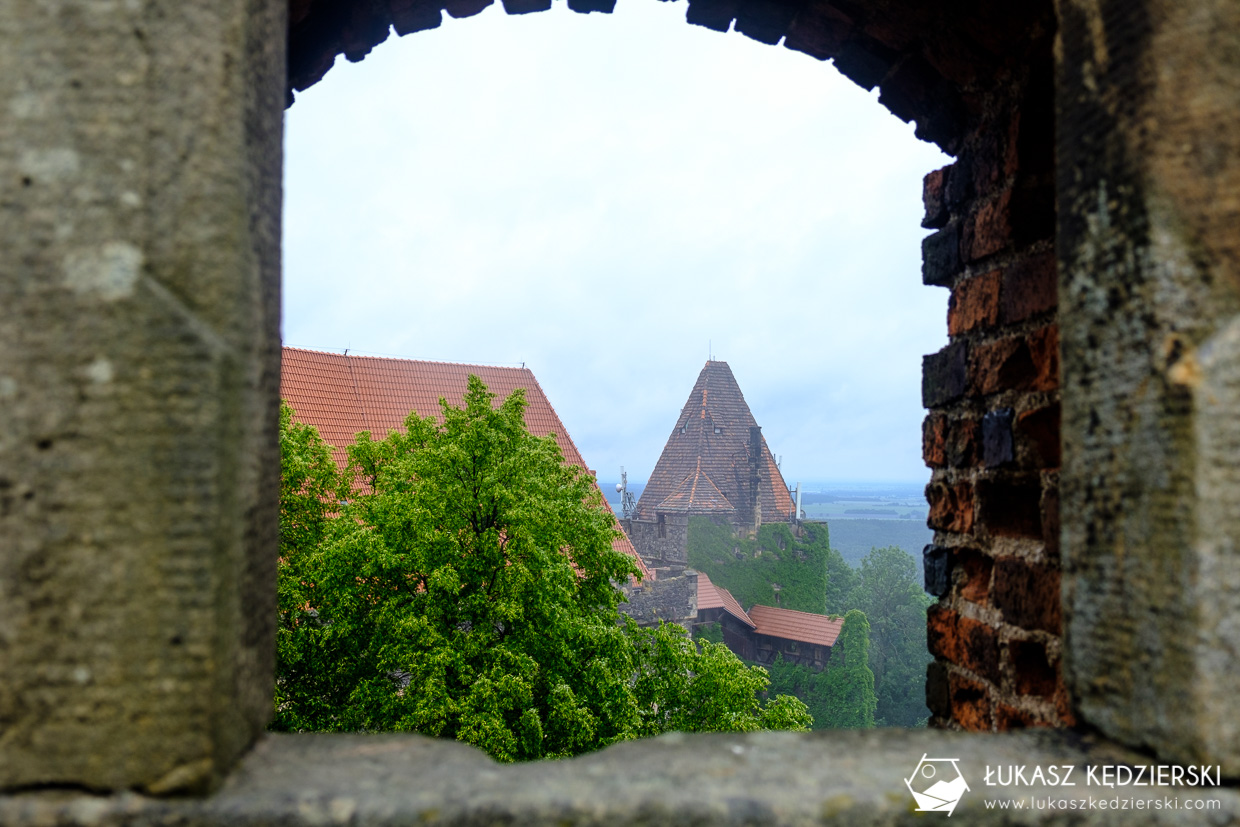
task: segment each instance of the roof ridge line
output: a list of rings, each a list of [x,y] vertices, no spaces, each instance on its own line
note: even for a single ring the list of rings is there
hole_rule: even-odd
[[[464,362],[454,362],[441,360],[379,355],[369,355],[354,353],[340,353],[333,351],[291,346],[281,344],[282,350],[304,353],[311,353],[331,356],[339,358],[352,358],[368,360],[395,362],[410,362],[433,365],[443,365],[457,367],[473,367],[532,373],[532,369],[523,364],[520,366]]]
[[[764,608],[786,613],[793,613],[831,620],[843,620],[842,616],[826,614],[822,614],[814,612],[807,612],[800,610],[796,610],[778,606],[770,606],[763,604],[754,604],[750,609],[751,612],[753,608]]]

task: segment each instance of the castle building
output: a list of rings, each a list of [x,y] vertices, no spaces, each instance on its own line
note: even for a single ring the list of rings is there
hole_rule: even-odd
[[[726,523],[743,532],[754,532],[765,522],[792,521],[795,509],[778,466],[727,362],[710,360],[703,367],[632,515],[621,524],[646,564],[674,575],[685,569],[688,519],[690,515],[704,515]]]

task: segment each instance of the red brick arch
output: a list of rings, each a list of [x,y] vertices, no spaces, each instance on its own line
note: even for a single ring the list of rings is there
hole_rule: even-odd
[[[689,0],[687,22],[784,46],[827,61],[863,88],[880,90],[879,101],[899,118],[916,123],[916,134],[958,159],[926,177],[924,227],[934,231],[923,243],[923,282],[949,288],[948,346],[924,360],[924,457],[932,472],[927,491],[935,543],[926,550],[927,588],[940,599],[930,612],[928,703],[939,726],[984,730],[1073,723],[1071,704],[1062,681],[1058,538],[1059,390],[1054,171],[1053,4],[1047,0],[999,4],[976,0]],[[291,0],[287,102],[322,78],[340,55],[359,62],[393,30],[400,36],[440,26],[444,12],[459,19],[480,13],[492,0]],[[548,10],[553,0],[501,0],[509,15]],[[611,12],[616,0],[567,0],[574,12]]]

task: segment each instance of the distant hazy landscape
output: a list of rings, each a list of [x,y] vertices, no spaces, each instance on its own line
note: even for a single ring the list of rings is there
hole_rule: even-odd
[[[924,546],[933,540],[933,532],[922,522],[886,520],[836,519],[827,520],[831,547],[837,550],[849,564],[855,567],[859,565],[860,561],[873,547],[898,546],[920,563]]]
[[[862,483],[813,482],[802,484],[802,508],[808,520],[828,522],[831,547],[839,551],[849,565],[858,566],[862,558],[874,547],[898,546],[920,561],[923,547],[933,539],[933,532],[926,527],[927,505],[924,499],[924,483]],[[615,512],[620,514],[620,495],[615,491],[616,480],[599,482],[609,503]],[[645,483],[629,482],[629,489],[635,499],[639,499]]]

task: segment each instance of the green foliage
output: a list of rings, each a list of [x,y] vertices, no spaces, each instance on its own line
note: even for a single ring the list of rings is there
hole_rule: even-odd
[[[782,655],[777,655],[775,661],[767,667],[770,677],[770,692],[791,695],[801,700],[805,704],[813,722],[812,729],[816,730],[836,728],[830,716],[831,712],[826,690],[826,672],[815,671],[808,666],[783,660]]]
[[[282,402],[280,413],[281,477],[280,497],[277,656],[285,676],[298,676],[292,681],[277,681],[275,692],[277,719],[299,701],[302,692],[315,696],[317,679],[325,667],[321,653],[308,646],[308,636],[313,633],[313,617],[306,614],[311,603],[307,585],[315,556],[332,522],[332,511],[336,508],[340,478],[329,448],[315,428],[292,422],[293,410]]]
[[[723,643],[723,634],[722,625],[718,622],[699,624],[693,631],[692,637],[696,641],[708,641],[714,643]]]
[[[321,438],[315,428],[292,422],[293,409],[282,401],[280,413],[281,476],[280,499],[280,554],[285,560],[317,547],[321,541],[335,503],[340,482],[337,467],[331,456],[330,448]]]
[[[931,657],[927,650],[926,627],[926,611],[930,603],[921,586],[917,561],[898,547],[874,548],[862,561],[856,584],[847,599],[850,606],[862,611],[870,621],[870,646],[869,663],[874,675],[875,689],[878,701],[877,716],[883,726],[916,727],[929,714],[925,704],[925,668]]]
[[[687,549],[689,565],[707,574],[713,582],[729,590],[743,607],[759,604],[822,614],[826,612],[829,546],[827,527],[821,523],[806,524],[806,536],[797,539],[786,523],[763,524],[755,539],[738,537],[729,526],[716,524],[708,517],[690,516]],[[780,586],[777,600],[774,583]]]
[[[672,729],[740,731],[765,727],[804,728],[810,723],[802,705],[780,698],[762,707],[756,695],[768,685],[765,671],[747,667],[723,648],[704,642],[700,651],[679,626],[647,631],[619,621],[620,583],[637,572],[630,558],[612,548],[616,522],[589,476],[564,462],[553,439],[532,437],[523,424],[524,397],[519,390],[498,405],[477,377],[471,377],[463,409],[443,405],[443,422],[410,414],[403,430],[376,441],[363,432],[349,449],[348,502],[336,494],[325,447],[314,432],[291,423],[291,411],[282,416],[282,447],[290,451],[286,475],[288,516],[283,514],[276,716],[271,728],[289,731],[414,731],[471,742],[502,761],[573,755],[629,738]]]
[[[639,667],[634,688],[642,718],[639,734],[645,736],[671,731],[694,732],[710,731],[743,732],[767,729],[808,730],[813,722],[804,704],[794,697],[778,696],[763,707],[757,696],[769,685],[768,671],[758,666],[746,665],[721,643],[702,641],[695,645],[683,628],[672,624],[662,624],[655,630],[639,630],[631,619],[625,626],[636,643]]]
[[[836,549],[832,548],[828,550],[827,563],[826,612],[832,615],[841,616],[850,608],[849,601],[858,584],[858,572],[843,557]]]
[[[868,645],[868,625],[864,615],[854,610],[848,613],[826,670],[818,672],[805,665],[784,661],[780,655],[768,668],[771,680],[770,691],[793,695],[804,702],[813,720],[813,729],[862,728],[875,726],[874,712],[876,704],[873,688],[873,675],[864,662]]]
[[[876,698],[874,688],[874,676],[868,664],[869,654],[869,622],[863,613],[854,609],[846,614],[843,626],[834,646],[825,673],[825,715],[835,728],[869,728],[875,725]]]

